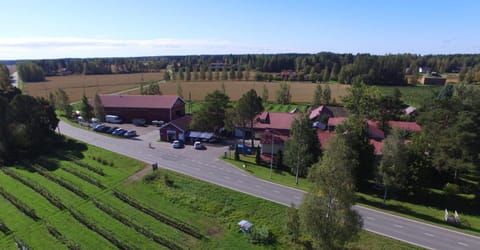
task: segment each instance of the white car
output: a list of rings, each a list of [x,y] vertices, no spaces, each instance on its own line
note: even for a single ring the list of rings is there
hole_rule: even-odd
[[[172,146],[174,148],[183,148],[184,146],[182,142],[178,140],[174,140],[176,141],[173,141]]]
[[[194,143],[194,149],[199,150],[205,149],[205,146],[200,142],[198,141]]]

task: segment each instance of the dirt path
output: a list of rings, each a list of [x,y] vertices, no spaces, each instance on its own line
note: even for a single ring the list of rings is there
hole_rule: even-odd
[[[150,165],[146,165],[144,168],[138,171],[129,177],[128,176],[128,181],[131,182],[133,182],[141,179],[145,176],[151,172],[152,172],[152,166]]]

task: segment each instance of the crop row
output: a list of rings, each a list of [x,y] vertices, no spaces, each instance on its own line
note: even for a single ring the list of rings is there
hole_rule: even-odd
[[[12,231],[8,228],[6,224],[1,221],[0,222],[0,231],[4,233],[6,235],[10,234]]]
[[[72,168],[61,166],[62,169],[71,174],[76,176],[81,179],[91,184],[96,186],[101,189],[106,189],[106,187],[98,180],[88,175],[78,171]]]
[[[19,250],[28,250],[33,249],[25,243],[25,242],[18,238],[14,238],[15,244]]]
[[[134,249],[138,249],[137,248],[126,243],[122,242],[113,236],[113,233],[101,228],[97,226],[97,223],[88,220],[83,214],[72,209],[69,209],[70,214],[78,221],[84,225],[91,230],[95,232],[109,241],[118,248],[122,250]]]
[[[66,155],[65,158],[66,156],[68,160],[75,163],[75,164],[79,166],[87,169],[99,175],[104,176],[106,175],[103,170],[103,169],[96,167],[90,165],[81,161],[76,157],[71,155]]]
[[[9,169],[3,169],[3,172],[16,180],[29,187],[41,195],[46,199],[52,204],[61,210],[66,209],[65,205],[61,202],[61,200],[49,192],[48,190],[36,183],[32,180],[27,179],[26,177],[22,177],[13,171]]]
[[[50,225],[46,225],[47,229],[49,233],[63,244],[67,246],[69,250],[78,250],[80,249],[80,245],[70,240],[69,240],[58,231],[57,229]]]
[[[161,214],[141,204],[137,201],[123,193],[122,193],[114,189],[113,193],[116,197],[126,203],[135,208],[168,225],[177,229],[198,239],[201,239],[205,237],[200,233],[191,228],[191,226],[180,221],[174,219],[164,214]]]
[[[33,220],[38,221],[40,220],[40,217],[37,216],[35,210],[31,208],[27,205],[21,201],[19,200],[14,196],[7,192],[1,187],[0,188],[0,195],[2,196],[11,203],[18,209],[26,215],[33,219]]]
[[[152,239],[156,242],[169,248],[170,249],[182,249],[181,247],[174,243],[156,234],[151,232],[146,228],[139,225],[133,222],[128,218],[120,214],[119,211],[96,200],[93,200],[95,206],[106,213],[125,225],[132,228],[138,232],[146,236],[147,237]]]
[[[68,181],[62,178],[58,178],[54,176],[49,173],[42,167],[38,165],[30,165],[31,167],[41,175],[50,180],[58,184],[72,192],[84,199],[88,199],[90,197],[82,191],[79,187],[77,187]]]

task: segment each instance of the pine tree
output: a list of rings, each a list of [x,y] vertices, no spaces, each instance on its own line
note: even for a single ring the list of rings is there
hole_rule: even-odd
[[[179,97],[183,99],[183,89],[181,83],[178,83],[177,86],[177,94]]]
[[[84,93],[81,100],[80,108],[81,114],[85,120],[91,120],[89,119],[93,117],[93,108],[89,103],[88,99]]]
[[[331,90],[328,84],[325,87],[324,91],[323,89],[322,100],[323,104],[327,105],[330,104],[331,94]]]
[[[191,72],[189,67],[186,67],[185,70],[185,75],[186,75],[185,79],[186,81],[190,81],[191,79]]]
[[[262,100],[264,103],[268,103],[269,95],[268,89],[264,83],[262,91]]]

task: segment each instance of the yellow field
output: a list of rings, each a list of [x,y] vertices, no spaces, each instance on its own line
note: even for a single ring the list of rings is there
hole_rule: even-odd
[[[139,87],[141,82],[163,80],[163,72],[155,73],[118,74],[114,75],[78,75],[47,77],[45,82],[24,84],[24,91],[33,96],[48,97],[48,94],[58,88],[64,89],[69,96],[72,102],[79,101],[84,93],[90,99],[95,92],[103,94],[113,93],[128,90],[124,93],[133,94],[140,94]],[[224,83],[226,92],[232,101],[236,101],[247,91],[252,88],[256,90],[258,95],[262,94],[264,84],[268,88],[269,96],[269,101],[275,101],[276,95],[279,88],[279,82],[234,81],[169,81],[160,85],[161,93],[177,95],[177,86],[180,82],[182,86],[184,99],[188,100],[189,93],[191,93],[192,100],[198,101],[204,99],[205,95],[212,92],[216,89],[221,89],[222,82]],[[311,102],[315,90],[316,84],[303,82],[291,82],[292,102],[299,103],[304,103]],[[340,101],[339,96],[345,95],[345,89],[346,85],[334,84],[330,84],[332,95],[332,100]],[[326,87],[323,83],[321,87]]]
[[[170,81],[159,86],[163,94],[168,94],[177,95],[177,85],[180,83],[182,87],[184,99],[188,100],[190,91],[192,100],[196,101],[203,100],[206,94],[212,92],[216,89],[221,90],[221,86],[223,82],[225,86],[226,93],[232,101],[236,101],[246,92],[252,88],[256,90],[258,95],[262,94],[264,83],[267,88],[269,95],[269,101],[275,101],[277,91],[278,91],[280,84],[279,82],[264,82],[246,81],[200,81],[196,82],[190,81],[188,82],[184,81],[182,82]],[[317,84],[301,82],[291,82],[292,103],[304,103],[311,102],[313,97],[316,86]],[[348,85],[334,84],[329,84],[332,94],[332,101],[334,98],[337,102],[341,102],[339,97],[346,94],[345,89]],[[139,94],[139,90],[129,92],[129,94]],[[322,84],[323,89],[326,84]]]
[[[62,76],[46,77],[46,82],[32,83],[28,83],[24,84],[24,91],[30,95],[37,96],[47,97],[49,93],[55,91],[55,89],[60,88],[64,89],[69,96],[72,102],[79,101],[84,93],[85,93],[87,97],[91,98],[95,92],[106,94],[139,87],[141,82],[146,81],[154,81],[163,80],[163,72],[158,72],[154,73],[117,74],[111,75],[78,75]]]

